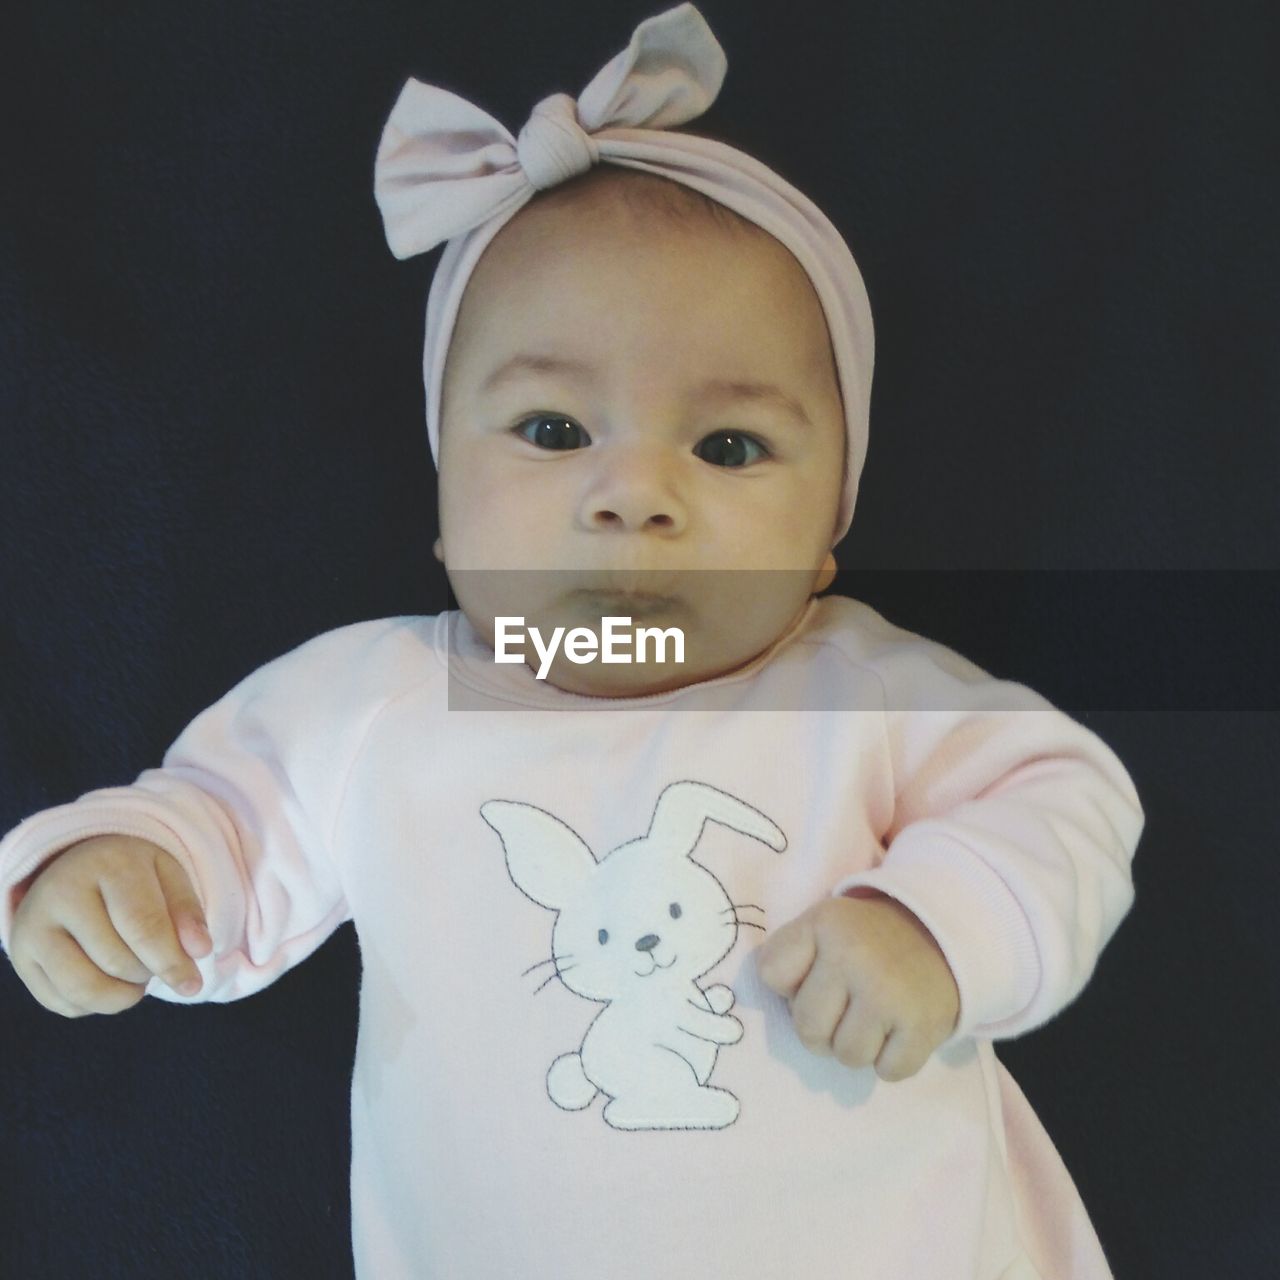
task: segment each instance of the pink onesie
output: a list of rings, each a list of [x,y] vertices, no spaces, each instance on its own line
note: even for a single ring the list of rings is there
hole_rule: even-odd
[[[745,670],[681,690],[623,701],[569,695],[536,680],[527,666],[499,666],[460,613],[365,622],[324,634],[258,670],[190,724],[155,771],[29,818],[0,842],[0,939],[6,948],[22,885],[51,852],[91,833],[130,832],[166,847],[190,870],[215,940],[198,1001],[252,996],[353,919],[364,965],[352,1099],[352,1211],[356,1272],[366,1280],[519,1276],[534,1280],[795,1280],[1107,1277],[1110,1273],[1069,1174],[990,1042],[1036,1027],[1076,996],[1132,900],[1130,864],[1144,820],[1132,782],[1114,754],[1092,733],[1024,686],[994,679],[948,648],[893,626],[864,603],[831,596],[815,600],[791,631]],[[853,885],[873,885],[905,902],[935,934],[962,994],[958,1031],[914,1078],[892,1084],[804,1049],[783,1001],[758,981],[751,954],[767,930]],[[151,994],[188,1003],[154,979]]]

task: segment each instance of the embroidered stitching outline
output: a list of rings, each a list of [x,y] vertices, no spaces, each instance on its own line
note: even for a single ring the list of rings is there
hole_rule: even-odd
[[[709,784],[683,779],[667,785],[657,799],[648,832],[615,848],[598,861],[585,841],[563,821],[535,805],[497,798],[482,803],[479,814],[501,839],[511,880],[532,901],[554,912],[551,956],[525,972],[549,963],[567,990],[604,1006],[591,1022],[578,1049],[555,1058],[546,1075],[550,1099],[565,1111],[585,1110],[599,1093],[608,1097],[602,1117],[614,1129],[721,1129],[735,1122],[741,1107],[735,1094],[709,1083],[720,1047],[739,1042],[745,1028],[730,1012],[736,997],[726,984],[701,987],[697,982],[733,949],[741,926],[765,927],[739,918],[739,910],[763,908],[733,902],[720,880],[691,856],[709,819],[754,838],[780,853],[788,846],[784,834],[769,818],[748,804]]]

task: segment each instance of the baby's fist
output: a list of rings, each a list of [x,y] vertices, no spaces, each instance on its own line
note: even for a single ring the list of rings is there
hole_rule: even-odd
[[[824,900],[774,932],[756,952],[758,971],[764,984],[787,998],[798,1037],[813,1053],[833,1055],[850,1068],[873,1065],[885,1081],[900,1081],[916,1073],[954,1030],[959,1012],[959,993],[952,973],[936,942],[914,914],[893,899],[876,893],[868,897],[841,897]]]

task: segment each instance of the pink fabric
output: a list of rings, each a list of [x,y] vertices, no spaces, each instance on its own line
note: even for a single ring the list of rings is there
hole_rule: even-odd
[[[844,406],[847,437],[845,477],[835,542],[849,529],[866,452],[875,341],[870,306],[861,272],[840,233],[816,205],[772,170],[743,152],[714,140],[669,130],[703,113],[717,96],[727,68],[726,55],[698,10],[688,2],[640,23],[627,46],[601,69],[576,99],[557,92],[538,102],[516,139],[491,115],[447,90],[409,79],[385,126],[375,166],[375,193],[393,254],[404,259],[446,242],[428,297],[423,365],[430,449],[438,461],[440,397],[445,360],[464,289],[485,248],[505,223],[537,193],[605,162],[645,171],[692,187],[762,227],[791,251],[812,282],[825,313]]]
[[[1104,743],[1025,686],[993,678],[951,650],[896,627],[863,603],[831,595],[814,601],[794,629],[746,669],[641,699],[589,698],[547,687],[525,666],[500,666],[460,613],[360,623],[316,638],[258,670],[189,724],[157,770],[31,817],[0,841],[0,943],[9,946],[13,903],[35,868],[69,840],[116,830],[143,835],[180,859],[199,892],[214,943],[198,997],[179,997],[154,978],[149,993],[182,1004],[250,997],[308,956],[345,919],[355,922],[362,961],[359,1040],[352,1080],[352,1244],[361,1280],[512,1276],[582,1280],[740,1276],[771,1280],[1106,1280],[1110,1275],[1086,1212],[1049,1137],[996,1059],[990,1037],[1025,1033],[1074,1000],[1133,898],[1130,862],[1144,819],[1131,779]],[[784,1001],[758,982],[753,953],[763,936],[829,894],[860,883],[896,896],[933,928],[961,987],[961,1025],[915,1077],[892,1085],[807,1051],[796,1036]],[[578,978],[587,957],[566,941],[553,968],[553,930],[585,910],[624,941],[655,927],[672,989],[702,1003],[699,1022],[654,1020],[627,989],[609,1007],[635,1035],[604,1060],[610,1090],[577,1109],[549,1076],[553,1063],[582,1050],[604,1004]],[[627,863],[626,849],[651,840],[663,795],[719,793],[687,858]],[[692,1099],[655,1092],[667,1056],[690,1040],[708,1054],[698,1081],[737,1100],[737,1118],[690,1115]],[[639,1084],[656,1109],[641,1125],[616,1125],[610,1102]],[[623,870],[575,896],[570,870],[617,857]],[[725,954],[695,979],[686,959],[717,937]],[[712,999],[742,1025],[732,1043],[715,1041]],[[561,867],[568,899],[534,873]]]

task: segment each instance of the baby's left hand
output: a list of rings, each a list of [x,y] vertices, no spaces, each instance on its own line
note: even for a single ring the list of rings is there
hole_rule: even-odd
[[[876,1073],[886,1081],[900,1081],[916,1073],[954,1030],[959,1012],[959,990],[940,948],[916,916],[895,900],[877,893],[871,896],[829,898],[812,907],[768,936],[756,952],[758,971],[765,984],[788,999],[795,1029],[803,1044],[817,1055],[833,1055],[850,1068],[875,1064]]]

